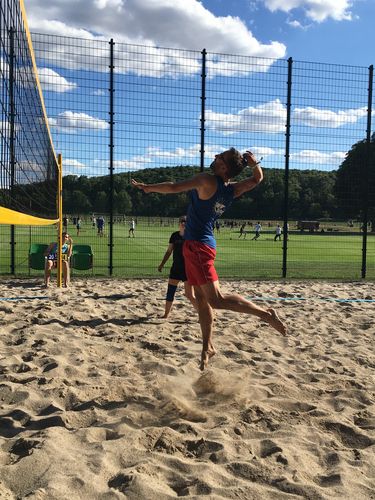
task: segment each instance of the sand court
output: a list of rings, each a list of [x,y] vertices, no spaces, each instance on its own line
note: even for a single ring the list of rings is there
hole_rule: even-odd
[[[291,330],[285,338],[257,318],[225,311],[216,311],[214,342],[218,352],[204,373],[199,370],[201,342],[196,313],[180,289],[168,320],[159,318],[164,311],[165,280],[89,280],[75,278],[70,288],[41,290],[40,280],[3,279],[0,283],[0,299],[0,309],[0,497],[10,499],[20,497],[37,499],[58,498],[215,498],[266,499],[307,498],[374,498],[375,478],[375,409],[374,296],[372,283],[266,282],[222,281],[223,292],[237,292],[246,297],[269,298],[260,304],[275,308]]]

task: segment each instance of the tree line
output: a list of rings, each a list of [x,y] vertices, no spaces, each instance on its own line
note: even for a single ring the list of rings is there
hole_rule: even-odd
[[[189,200],[189,193],[181,193],[167,196],[155,193],[146,195],[130,186],[131,176],[142,182],[149,183],[184,180],[199,172],[199,168],[191,166],[177,166],[153,169],[147,169],[130,173],[114,174],[114,201],[113,206],[115,214],[125,214],[141,216],[151,216],[176,217],[185,213]],[[333,172],[291,170],[289,177],[289,214],[291,218],[338,218],[340,213],[334,191],[337,174]],[[264,180],[255,190],[242,196],[230,209],[226,214],[227,218],[249,219],[254,218],[263,218],[278,219],[282,218],[284,202],[284,171],[280,169],[270,169],[264,168]],[[108,213],[109,176],[97,177],[76,176],[70,175],[63,178],[63,206],[64,212],[72,214],[97,213]]]
[[[289,219],[330,219],[343,220],[348,218],[357,220],[362,218],[365,201],[368,201],[368,217],[375,228],[375,132],[368,147],[365,141],[360,141],[354,145],[338,169],[333,171],[309,170],[290,170],[288,187],[289,201]],[[185,213],[189,199],[189,193],[181,193],[167,196],[154,193],[146,195],[130,186],[132,176],[141,182],[150,183],[184,180],[200,172],[198,167],[189,165],[181,165],[173,167],[147,169],[114,175],[113,213],[140,216],[177,217]],[[264,181],[254,190],[242,196],[230,209],[226,214],[226,218],[249,219],[282,219],[284,211],[285,173],[283,169],[264,168]],[[109,176],[93,177],[69,175],[63,178],[63,211],[70,214],[108,213],[110,182]]]

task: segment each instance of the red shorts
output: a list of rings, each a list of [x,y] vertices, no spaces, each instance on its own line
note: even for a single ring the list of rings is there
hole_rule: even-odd
[[[214,262],[216,255],[216,250],[201,242],[190,240],[185,240],[183,247],[183,253],[185,261],[185,269],[188,281],[189,284],[199,286],[207,283],[216,281],[218,280],[218,276],[214,266]]]

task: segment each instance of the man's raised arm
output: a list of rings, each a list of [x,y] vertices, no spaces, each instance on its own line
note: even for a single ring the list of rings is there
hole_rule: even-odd
[[[248,166],[252,169],[252,173],[251,177],[245,179],[234,184],[234,196],[235,198],[240,196],[244,193],[249,191],[253,189],[262,182],[263,178],[263,172],[253,153],[248,152],[247,156]]]

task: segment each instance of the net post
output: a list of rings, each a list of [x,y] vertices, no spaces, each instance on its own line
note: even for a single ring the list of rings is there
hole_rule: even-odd
[[[62,154],[58,154],[58,191],[57,195],[58,215],[58,248],[57,271],[57,285],[60,289],[62,286],[62,218],[63,220],[62,213]]]
[[[291,56],[288,60],[287,98],[287,102],[286,106],[287,110],[286,120],[285,147],[285,159],[284,182],[284,203],[283,226],[283,254],[282,273],[282,277],[286,279],[287,273],[287,258],[289,230],[288,229],[288,220],[289,216],[288,212],[289,206],[289,170],[290,148],[291,112],[292,82],[292,72],[293,60]]]
[[[16,161],[15,146],[15,119],[16,115],[15,102],[15,77],[14,73],[15,61],[15,52],[14,48],[15,40],[15,28],[12,26],[9,31],[10,50],[9,59],[9,95],[10,127],[9,150],[10,156],[10,189],[12,204],[10,208],[14,209],[13,202],[14,198],[15,178]],[[15,227],[12,223],[10,227],[10,246],[11,244],[10,255],[11,259],[10,266],[10,273],[15,276]]]
[[[203,172],[204,170],[204,164],[205,142],[205,113],[206,91],[206,56],[207,54],[206,49],[203,49],[201,53],[202,55],[202,63],[201,86],[201,116],[200,120],[201,124],[200,130],[201,134],[200,155],[200,171]]]
[[[109,107],[110,105],[109,114],[110,119],[109,122],[110,141],[109,148],[109,246],[109,275],[112,276],[113,272],[113,234],[114,190],[114,123],[114,91],[115,93],[114,84],[114,47],[115,43],[112,38],[109,43],[110,45],[110,63],[109,67],[110,71],[109,76],[110,76],[109,89]]]

